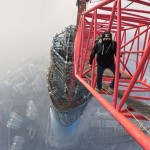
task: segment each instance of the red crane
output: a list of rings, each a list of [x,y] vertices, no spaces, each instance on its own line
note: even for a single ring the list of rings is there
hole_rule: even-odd
[[[150,121],[150,107],[148,104],[150,101],[150,76],[149,78],[150,70],[150,14],[150,9],[146,10],[145,8],[150,6],[150,1],[142,0],[128,0],[130,4],[134,3],[137,7],[131,8],[122,6],[123,1],[119,0],[105,0],[101,1],[93,7],[86,11],[86,4],[85,0],[82,0],[78,6],[77,28],[75,40],[74,45],[74,54],[75,76],[89,91],[97,100],[126,130],[139,144],[143,148],[147,150],[150,149],[150,134],[145,133],[134,121],[143,122],[141,120]],[[102,94],[99,94],[96,89],[97,72],[96,71],[97,65],[95,59],[91,69],[88,65],[89,57],[96,38],[101,35],[105,31],[109,31],[113,34],[113,38],[117,41],[117,53],[115,59],[116,68],[115,77],[115,85],[114,90],[112,94],[107,91],[102,92]],[[103,77],[103,83],[106,88],[112,79],[112,75],[107,70]],[[111,101],[108,100],[106,94],[111,97]],[[119,78],[119,72],[121,72],[121,78]],[[148,130],[145,131],[149,132]]]

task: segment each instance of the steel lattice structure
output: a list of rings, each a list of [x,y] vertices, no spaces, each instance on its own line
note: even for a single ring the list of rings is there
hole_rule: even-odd
[[[147,135],[132,122],[129,118],[143,120],[150,120],[150,106],[146,105],[143,101],[150,102],[150,96],[148,95],[150,92],[149,70],[150,64],[149,62],[150,58],[150,11],[143,9],[150,6],[150,1],[140,0],[127,0],[136,4],[137,8],[122,7],[123,1],[119,0],[103,0],[93,7],[86,11],[79,10],[78,12],[83,14],[78,14],[77,25],[77,29],[76,36],[74,44],[74,53],[75,75],[77,78],[90,92],[99,102],[102,105],[109,111],[112,115],[127,131],[144,149],[150,149],[150,137]],[[101,35],[105,31],[112,31],[113,37],[117,42],[117,52],[115,60],[116,65],[115,80],[114,94],[112,96],[112,101],[110,102],[101,94],[96,91],[96,84],[97,76],[96,69],[97,65],[95,59],[91,69],[88,65],[89,57],[96,38]],[[102,80],[109,84],[113,77],[108,76],[104,76]],[[124,103],[128,103],[130,98],[132,99],[134,104],[136,104],[136,108],[130,106],[134,105],[132,104],[128,106]],[[140,106],[145,109],[148,113],[139,113],[139,109],[135,109]],[[120,70],[122,74],[126,74],[128,78],[121,77],[119,80],[119,74]],[[129,113],[129,109],[131,113],[133,114]]]

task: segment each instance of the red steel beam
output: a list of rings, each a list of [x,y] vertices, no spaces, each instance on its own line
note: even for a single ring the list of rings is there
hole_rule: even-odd
[[[113,103],[114,107],[116,108],[117,101],[118,95],[118,89],[119,77],[120,59],[120,55],[121,39],[121,0],[116,1],[118,2],[117,5],[117,48],[116,57],[116,61],[115,65],[116,63],[115,78],[115,84],[114,88]]]
[[[127,98],[132,90],[132,89],[138,78],[139,74],[140,74],[143,67],[146,61],[150,54],[150,39],[147,46],[147,47],[139,64],[136,71],[133,76],[128,87],[119,103],[117,107],[118,110],[120,110],[124,104]]]
[[[87,14],[99,8],[100,7],[104,6],[114,1],[115,0],[105,0],[103,1],[90,9],[84,12],[83,14]]]
[[[135,36],[133,37],[135,38],[133,38],[125,44],[121,46],[121,49],[126,46],[132,42],[137,38],[143,34],[143,33],[147,32],[150,28],[149,26],[148,28],[147,28],[139,34]]]
[[[123,8],[122,9],[122,13],[123,11],[127,11],[130,12],[128,11],[140,13],[150,14],[150,11],[143,10],[135,9]]]
[[[110,31],[112,26],[114,17],[117,4],[117,0],[114,2],[114,4],[112,10],[112,12],[110,18],[108,29],[108,31]]]
[[[135,119],[142,120],[148,121],[147,120],[144,116],[143,116],[136,114],[132,114],[134,115],[127,113],[123,113],[123,114],[125,117],[134,119],[137,118]],[[134,117],[135,117],[135,118],[134,118]]]
[[[130,91],[138,91],[142,92],[145,91],[149,91],[150,85],[143,81],[138,79],[139,75],[143,77],[147,69],[149,63],[148,59],[150,54],[150,40],[145,50],[145,47],[147,39],[145,34],[144,44],[142,50],[138,50],[140,46],[139,39],[143,33],[147,33],[150,28],[149,26],[140,33],[136,34],[131,40],[127,42],[126,35],[126,31],[130,29],[137,29],[137,31],[141,31],[138,28],[142,27],[145,24],[149,24],[150,20],[149,18],[144,17],[129,13],[127,12],[147,13],[149,15],[150,11],[140,10],[133,9],[121,8],[121,0],[116,0],[114,3],[113,8],[108,8],[107,10],[111,9],[112,14],[100,14],[96,13],[97,9],[106,9],[102,7],[114,1],[112,0],[105,0],[82,14],[82,25],[78,29],[75,41],[74,52],[75,70],[75,74],[78,80],[90,91],[109,113],[113,114],[112,115],[127,131],[145,150],[150,146],[150,138],[131,122],[127,117],[133,117],[127,113],[122,114],[121,110],[124,103],[129,95]],[[115,33],[115,37],[117,40],[117,47],[116,66],[114,95],[113,100],[113,104],[110,103],[104,98],[96,92],[95,87],[97,76],[95,73],[95,69],[96,65],[94,62],[92,69],[88,68],[86,62],[89,56],[89,48],[91,48],[94,43],[95,38],[102,32],[107,29]],[[118,79],[120,64],[121,62],[124,69],[125,67],[128,72],[132,77],[132,75],[125,62],[123,57],[123,62],[120,58],[120,50],[124,48],[124,53],[133,54],[133,53],[137,55],[137,61],[139,61],[139,64],[130,82],[129,83],[129,79]],[[127,85],[124,85],[124,94],[119,104],[116,109],[118,86],[123,86],[118,82],[123,83],[128,82]],[[132,44],[137,40],[137,51],[132,51]],[[125,47],[131,43],[130,52],[125,52]],[[139,96],[134,97],[144,100],[149,100],[149,97]],[[113,78],[103,77],[103,81],[104,80],[109,84],[111,79]],[[90,72],[92,72],[92,78],[86,78],[86,74]],[[145,87],[139,87],[135,86],[134,87],[135,83],[140,83]],[[141,116],[136,114],[137,118],[142,120],[145,119]],[[99,22],[99,20],[103,21],[104,20],[109,20],[109,22]],[[138,57],[139,53],[143,54],[142,58]],[[117,17],[115,16],[116,8],[117,3]],[[121,16],[121,14],[126,15],[130,16]],[[91,20],[94,20],[94,23],[91,23]],[[93,83],[89,86],[89,82]],[[124,38],[124,43],[123,41]]]
[[[81,68],[81,77],[83,75],[83,71],[86,58],[87,54],[87,51],[88,47],[91,34],[92,28],[93,30],[93,25],[94,15],[93,15],[91,24],[90,25],[89,34],[88,32],[88,37],[85,50],[86,50],[83,60]]]
[[[127,0],[130,1],[144,5],[149,6],[150,6],[150,3],[139,0]]]
[[[145,20],[144,19],[140,19],[136,17],[136,19],[133,15],[133,17],[127,16],[122,16],[121,19],[122,17],[122,21],[126,21],[135,23],[139,24],[140,23],[145,25],[149,25],[150,23],[150,19],[149,18]],[[110,19],[110,15],[112,14],[98,14],[97,17],[99,19],[109,20]],[[93,14],[91,12],[90,14],[86,14],[86,18],[87,17],[91,18]],[[114,16],[114,19],[117,19],[117,16]]]
[[[150,148],[150,138],[145,134],[135,125],[130,121],[121,113],[116,110],[110,103],[97,92],[86,82],[77,74],[75,74],[76,78],[84,85],[97,100],[115,119],[123,126],[126,130],[139,144],[140,145],[146,150],[147,150],[149,146]]]

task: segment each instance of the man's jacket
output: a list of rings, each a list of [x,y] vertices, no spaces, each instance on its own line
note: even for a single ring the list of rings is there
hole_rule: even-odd
[[[112,41],[109,45],[106,46],[102,43],[104,42],[98,41],[95,45],[93,49],[92,50],[89,61],[89,65],[90,63],[92,66],[92,62],[96,54],[97,54],[97,63],[101,65],[103,67],[109,67],[113,65],[114,65],[114,56],[116,52],[116,41]]]

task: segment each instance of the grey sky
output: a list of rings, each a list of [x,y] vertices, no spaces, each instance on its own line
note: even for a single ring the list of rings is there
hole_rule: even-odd
[[[46,50],[48,52],[49,48],[50,48],[53,36],[57,33],[60,33],[65,26],[76,23],[76,17],[77,13],[76,0],[0,0],[0,64],[1,72],[5,71],[20,63],[20,61],[23,57],[34,56],[41,53]],[[124,6],[130,2],[125,1]],[[95,3],[92,4],[95,5]]]
[[[51,45],[52,37],[57,33],[61,32],[64,27],[71,24],[75,24],[76,20],[76,12],[77,14],[76,1],[74,0],[31,0],[0,0],[0,65],[1,71],[9,69],[18,64],[23,57],[31,56],[34,55],[39,54],[46,50],[48,52]]]

